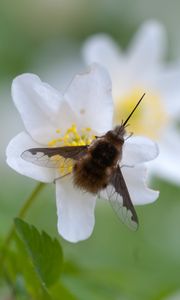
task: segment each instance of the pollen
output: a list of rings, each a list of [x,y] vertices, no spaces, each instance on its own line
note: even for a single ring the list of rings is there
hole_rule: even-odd
[[[72,124],[70,128],[69,128],[62,134],[60,129],[58,128],[55,133],[55,134],[59,134],[58,138],[51,140],[48,144],[49,147],[53,147],[72,146],[81,146],[88,145],[95,139],[95,135],[92,133],[92,129],[89,127],[83,128],[80,130],[78,130],[76,124]],[[73,163],[74,164],[72,159],[65,159],[58,155],[54,155],[51,159],[58,161],[58,168],[60,175],[64,176],[65,175],[72,172],[73,167]]]
[[[154,92],[147,92],[145,97],[141,104],[138,107],[134,113],[129,121],[128,131],[137,134],[145,135],[156,140],[159,138],[168,121],[168,116],[160,96]],[[144,92],[144,89],[140,89],[136,88],[138,89],[134,89],[122,99],[117,97],[115,100],[114,123],[116,124],[121,124],[122,120],[125,121],[129,114],[135,106],[140,98]]]
[[[50,147],[57,145],[56,144],[56,140],[53,140],[49,142],[48,145]]]

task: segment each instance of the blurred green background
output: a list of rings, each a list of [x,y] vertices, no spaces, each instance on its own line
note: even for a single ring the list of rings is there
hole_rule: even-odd
[[[80,51],[83,41],[90,35],[100,32],[105,32],[110,34],[125,48],[133,34],[144,21],[150,19],[157,19],[165,25],[167,31],[169,46],[166,59],[174,59],[178,61],[180,57],[180,1],[155,0],[149,1],[93,0],[89,1],[77,0],[12,0],[0,0],[0,95],[1,107],[0,112],[1,136],[0,159],[1,166],[0,171],[0,242],[4,239],[23,202],[31,192],[36,183],[32,180],[17,174],[5,164],[5,148],[10,139],[24,128],[19,116],[13,105],[10,94],[11,82],[16,75],[25,72],[35,72],[45,81],[62,90],[68,83],[74,74],[82,69],[83,64]],[[154,178],[152,185],[161,191],[160,199],[154,204],[137,208],[140,221],[140,230],[136,233],[129,232],[116,218],[107,203],[98,203],[96,211],[96,225],[92,237],[88,240],[75,245],[64,241],[57,235],[55,197],[54,186],[48,186],[38,199],[29,212],[26,220],[35,225],[40,229],[46,230],[51,236],[57,236],[63,246],[66,266],[61,279],[65,286],[80,300],[104,300],[108,299],[127,300],[180,300],[180,188]],[[9,291],[5,283],[0,284],[0,299],[8,299]]]

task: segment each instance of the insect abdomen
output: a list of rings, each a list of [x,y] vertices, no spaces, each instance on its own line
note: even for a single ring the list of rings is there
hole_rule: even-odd
[[[107,170],[103,167],[100,168],[95,162],[88,158],[87,159],[77,162],[74,167],[74,184],[78,187],[89,192],[94,194],[101,190],[102,188],[106,186],[107,178]]]

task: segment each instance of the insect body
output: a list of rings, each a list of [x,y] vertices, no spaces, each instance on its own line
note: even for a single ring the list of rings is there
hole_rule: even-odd
[[[40,166],[58,168],[60,159],[63,158],[66,160],[70,159],[74,161],[72,172],[73,178],[73,182],[76,187],[91,193],[96,194],[109,199],[113,209],[125,224],[133,230],[136,230],[138,226],[138,219],[134,208],[124,179],[119,165],[122,155],[126,125],[131,116],[143,98],[145,93],[138,102],[133,110],[128,117],[125,122],[109,131],[104,135],[95,139],[90,145],[80,146],[69,146],[49,148],[34,148],[24,151],[21,156],[24,159]]]
[[[123,135],[121,135],[124,130],[124,126],[118,126],[113,130],[108,132],[102,137],[97,138],[92,144],[88,147],[87,152],[82,158],[75,163],[73,173],[74,174],[73,178],[74,184],[78,187],[83,189],[91,193],[95,194],[99,193],[102,189],[106,188],[111,178],[117,167],[118,161],[121,160],[122,152],[122,146],[124,142]]]

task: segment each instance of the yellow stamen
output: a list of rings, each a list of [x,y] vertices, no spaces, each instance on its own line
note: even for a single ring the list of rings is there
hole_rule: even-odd
[[[147,92],[143,101],[138,107],[134,113],[129,121],[128,131],[138,134],[149,136],[149,137],[154,139],[158,139],[160,135],[168,120],[168,116],[164,108],[163,104],[159,95],[152,93]],[[126,96],[122,98],[116,98],[115,101],[114,124],[119,124],[126,119],[144,92],[144,89],[134,89]]]
[[[56,140],[55,139],[51,141],[47,144],[49,145],[47,146],[52,147],[56,145]]]
[[[66,132],[62,135],[56,139],[51,140],[48,144],[49,147],[73,146],[78,146],[89,145],[95,138],[95,137],[91,132],[91,128],[89,127],[84,128],[79,131],[78,132],[76,124],[72,124],[72,126],[66,130]],[[68,173],[71,173],[73,168],[73,160],[69,159],[65,159],[58,155],[56,155],[51,158],[53,160],[57,160],[58,162],[59,167],[58,168],[61,175],[64,175]],[[56,129],[56,133],[61,133],[60,129]]]

